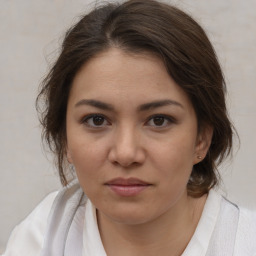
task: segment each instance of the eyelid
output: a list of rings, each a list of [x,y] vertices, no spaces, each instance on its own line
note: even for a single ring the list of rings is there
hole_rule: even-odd
[[[111,125],[111,121],[110,123],[108,116],[107,118],[104,114],[98,113],[90,113],[92,114],[88,114],[82,117],[80,121],[81,124],[85,125],[90,128],[94,128],[98,129],[106,127],[107,125]],[[159,128],[164,128],[172,124],[177,123],[177,120],[172,116],[164,114],[153,114],[146,119],[145,124],[147,126]],[[158,117],[163,118],[168,121],[168,124],[163,126],[151,125],[147,124],[153,119]],[[107,122],[107,124],[99,125],[91,125],[87,122],[90,118],[94,118],[92,117],[101,117],[105,119],[103,120]]]
[[[89,125],[87,121],[91,118],[96,117],[100,117],[104,118],[104,120],[108,122],[107,126],[108,124],[109,126],[110,122],[106,116],[102,114],[97,113],[94,113],[86,115],[81,118],[80,123],[86,125],[87,127],[97,129],[105,127],[107,125],[103,125],[95,126]]]
[[[149,116],[146,121],[145,124],[146,124],[151,120],[154,118],[158,117],[163,118],[164,118],[170,123],[168,124],[177,123],[177,120],[173,117],[169,115],[163,114],[155,114],[150,116]],[[155,126],[153,127],[162,128],[167,127],[165,126]]]

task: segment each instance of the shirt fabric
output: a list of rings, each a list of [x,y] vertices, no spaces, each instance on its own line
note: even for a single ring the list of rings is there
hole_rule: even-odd
[[[80,199],[81,190],[78,184],[75,191],[61,196],[61,192],[56,192],[52,193],[45,198],[23,222],[14,229],[8,242],[6,252],[1,256],[43,256],[41,255],[54,256],[60,255],[69,256],[107,256],[101,240],[97,223],[96,210],[90,200],[84,197]],[[220,218],[224,215],[231,216],[230,209],[236,208],[232,204],[212,189],[207,198],[202,215],[193,236],[190,241],[182,256],[232,256],[256,256],[256,213],[248,210],[236,207],[239,211],[238,226],[232,225],[233,218]],[[229,240],[229,235],[235,234],[234,246],[232,253],[225,251]],[[53,236],[48,239],[53,240],[51,246],[57,248],[50,248],[49,253],[43,248],[47,242],[47,233]],[[58,209],[57,214],[61,213],[65,213],[59,217],[54,210],[54,207]],[[217,255],[214,248],[218,246],[221,247]],[[221,239],[222,234],[226,232],[227,238]],[[55,232],[60,239],[55,241]],[[65,236],[66,229],[67,231],[65,243],[62,243]],[[224,229],[226,225],[229,225],[228,231]],[[51,225],[49,219],[53,220],[54,225]],[[213,242],[217,237],[217,245]],[[60,252],[63,246],[64,253]],[[71,220],[69,224],[67,218]],[[69,227],[64,230],[64,226]]]

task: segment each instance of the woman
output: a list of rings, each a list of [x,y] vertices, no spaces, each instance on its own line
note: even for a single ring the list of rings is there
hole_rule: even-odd
[[[256,255],[256,244],[254,240],[256,229],[256,215],[229,202],[213,191],[219,179],[216,167],[228,156],[232,148],[233,129],[227,114],[225,102],[225,84],[221,69],[214,51],[204,31],[191,17],[174,7],[154,1],[131,0],[121,4],[105,4],[86,15],[67,32],[59,57],[43,83],[38,100],[38,109],[41,113],[45,139],[56,156],[60,176],[64,189],[50,195],[12,233],[5,255],[87,255],[107,256],[150,255]],[[72,180],[73,168],[79,180]]]

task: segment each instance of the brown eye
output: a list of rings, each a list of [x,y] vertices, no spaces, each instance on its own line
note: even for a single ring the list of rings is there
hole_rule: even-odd
[[[165,120],[165,118],[163,117],[154,117],[153,120],[154,125],[157,126],[162,126],[164,124]]]
[[[165,115],[154,115],[153,117],[152,115],[146,123],[147,126],[150,126],[156,128],[163,128],[167,127],[173,123],[175,123],[175,121],[172,117]]]
[[[103,124],[105,120],[103,117],[99,116],[96,116],[92,118],[92,121],[95,126],[99,126]]]
[[[90,115],[86,117],[82,120],[82,124],[83,123],[90,127],[95,128],[101,128],[106,126],[110,124],[109,123],[104,116],[95,114],[91,115]]]

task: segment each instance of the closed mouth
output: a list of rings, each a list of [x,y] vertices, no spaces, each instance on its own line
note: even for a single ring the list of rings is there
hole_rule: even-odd
[[[130,178],[126,179],[122,178],[117,178],[112,180],[111,180],[104,184],[106,185],[114,192],[119,196],[124,197],[128,197],[135,196],[139,194],[147,188],[153,184],[151,184],[136,178]]]
[[[127,178],[129,179],[121,178],[117,178],[113,179],[105,183],[105,185],[126,186],[146,186],[151,185],[151,184],[136,178]]]

